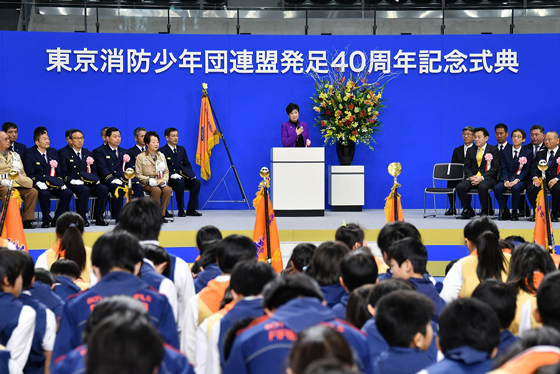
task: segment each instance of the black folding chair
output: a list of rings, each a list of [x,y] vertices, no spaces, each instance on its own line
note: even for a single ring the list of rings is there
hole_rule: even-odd
[[[433,187],[425,188],[424,195],[424,218],[427,218],[426,211],[426,195],[431,193],[434,197],[434,215],[428,215],[434,217],[437,215],[436,202],[436,195],[454,195],[456,191],[456,188],[436,187],[436,181],[460,181],[464,179],[464,165],[460,163],[441,163],[439,164],[435,164],[433,170]],[[447,208],[447,201],[446,206]]]

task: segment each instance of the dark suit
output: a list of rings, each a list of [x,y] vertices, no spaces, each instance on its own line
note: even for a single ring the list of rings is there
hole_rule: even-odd
[[[119,185],[112,183],[115,179],[123,182],[123,186],[129,182],[125,177],[123,169],[134,168],[132,155],[129,161],[123,166],[123,158],[124,154],[128,154],[127,150],[118,146],[118,157],[109,145],[104,145],[94,150],[94,163],[97,163],[97,171],[102,183],[106,186],[113,196],[111,200],[112,217],[118,220],[122,206],[124,193],[119,189],[119,198],[115,197],[115,192]],[[131,198],[138,198],[144,196],[142,187],[139,183],[138,178],[134,177],[132,180],[132,193]]]
[[[500,163],[499,149],[487,143],[480,165],[478,167],[477,156],[478,149],[476,145],[468,149],[464,165],[465,177],[466,179],[460,182],[457,187],[457,194],[464,208],[468,210],[472,209],[467,193],[473,188],[477,189],[479,194],[483,213],[488,214],[489,204],[489,191],[497,182],[498,174]],[[477,186],[473,186],[468,178],[476,175],[480,173],[484,179]],[[489,169],[486,170],[487,163],[486,156],[491,155],[492,159],[489,165]]]
[[[464,144],[460,146],[455,148],[452,155],[451,163],[455,163],[464,164],[465,157],[464,152]],[[449,200],[451,209],[455,209],[455,197],[456,193],[453,195],[448,195]],[[456,188],[460,181],[447,181],[447,188]],[[469,205],[471,201],[471,196],[468,195]],[[469,149],[475,147],[474,143]]]
[[[100,179],[97,173],[97,164],[95,161],[90,166],[90,172],[88,172],[87,161],[88,157],[94,159],[93,153],[85,148],[81,148],[81,160],[76,153],[74,149],[67,145],[59,150],[59,156],[62,176],[67,186],[77,197],[76,205],[78,214],[85,218],[88,211],[88,204],[90,195],[97,196],[97,202],[95,205],[94,219],[101,219],[107,205],[108,195],[108,187],[99,183]],[[70,184],[71,180],[82,180],[85,184],[79,185]]]
[[[21,143],[15,142],[9,147],[9,150],[17,152],[20,156],[23,159],[27,150],[27,146]]]
[[[34,182],[34,186],[38,191],[38,196],[44,223],[51,221],[50,214],[50,201],[51,195],[57,196],[60,200],[57,208],[55,212],[54,220],[56,221],[60,215],[69,210],[70,202],[72,198],[72,191],[60,188],[65,185],[61,175],[61,169],[57,151],[50,147],[46,151],[48,163],[38,150],[37,146],[33,146],[27,150],[24,160],[24,167],[27,174]],[[45,191],[36,186],[38,181],[47,184],[48,187]],[[52,168],[49,163],[54,160],[58,164],[54,170],[54,176],[51,174]]]
[[[180,179],[174,179],[170,178],[168,183],[175,192],[178,209],[179,213],[184,210],[184,193],[185,189],[190,190],[189,202],[188,200],[187,211],[193,211],[199,208],[198,199],[201,183],[196,177],[188,158],[185,148],[178,145],[176,147],[177,153],[174,153],[168,143],[167,144],[158,150],[165,155],[169,171],[169,175],[179,174],[183,177]]]
[[[136,143],[133,147],[127,150],[128,154],[130,155],[132,160],[131,161],[135,166],[135,161],[137,156],[142,152],[137,146]]]
[[[550,159],[548,163],[549,167],[545,173],[546,177],[546,183],[552,179],[556,178],[560,178],[560,174],[558,172],[559,166],[557,162],[557,158],[560,157],[560,150],[558,150]],[[537,155],[532,164],[531,171],[531,178],[540,177],[542,176],[542,172],[537,168],[539,160],[546,160],[547,156],[550,151],[546,148],[538,152]],[[552,208],[551,213],[555,215],[559,213],[560,209],[560,183],[558,183],[549,190],[552,196]],[[542,187],[535,187],[531,181],[527,187],[526,192],[534,210],[536,207],[536,201],[538,193]]]
[[[522,148],[530,151],[532,155],[532,159],[535,160],[536,156],[535,152],[534,151],[533,144],[531,143],[524,145]],[[543,141],[539,147],[539,150],[543,150],[546,149],[546,148]]]
[[[501,209],[507,209],[507,200],[503,193],[507,190],[511,190],[512,194],[512,209],[515,211],[520,208],[521,194],[530,181],[530,174],[533,157],[530,149],[522,147],[519,150],[516,161],[513,157],[513,146],[508,144],[504,150],[500,153],[500,158],[501,162],[499,182],[494,187],[495,196],[499,203]],[[507,181],[513,182],[517,178],[519,182],[509,189],[505,187],[504,182]],[[521,171],[519,171],[520,164],[519,159],[524,157],[527,163],[522,166]]]

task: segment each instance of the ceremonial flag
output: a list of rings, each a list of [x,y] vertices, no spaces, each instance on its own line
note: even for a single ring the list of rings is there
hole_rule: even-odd
[[[22,201],[18,190],[14,188],[9,202],[1,237],[11,242],[15,246],[17,250],[22,250],[28,253],[28,248],[24,232],[22,220],[20,212],[20,206]]]
[[[268,204],[268,216],[270,240],[271,265],[279,274],[283,269],[283,265],[279,239],[275,216],[268,194],[265,202],[262,181],[260,190],[256,193],[257,197],[254,199],[253,204],[256,210],[256,221],[253,236],[253,241],[257,248],[257,261],[268,261],[268,252],[266,236],[266,219],[265,204]]]
[[[389,195],[386,199],[386,203],[384,209],[387,223],[395,221],[395,208],[394,197],[396,188],[400,186],[399,184],[394,184]],[[404,221],[404,216],[401,204],[400,194],[397,193],[397,203],[398,221]]]
[[[214,146],[219,143],[219,136],[212,113],[208,97],[205,91],[204,91],[201,104],[198,143],[196,157],[196,164],[200,165],[201,169],[201,178],[205,180],[209,179],[211,175],[210,162],[211,151]]]
[[[547,238],[546,218],[545,214],[548,214],[550,223],[552,222],[550,219],[550,211],[546,212],[545,205],[545,200],[543,189],[541,189],[537,197],[537,206],[535,210],[534,242],[542,246],[548,250],[549,244]],[[550,227],[551,233],[551,241],[550,245],[554,248],[555,247],[554,238],[553,234],[552,227]],[[555,253],[554,249],[552,253]]]

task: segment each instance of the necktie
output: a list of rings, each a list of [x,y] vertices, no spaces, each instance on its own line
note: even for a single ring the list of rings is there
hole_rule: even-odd
[[[118,158],[118,151],[116,148],[114,151],[115,156]]]
[[[536,156],[537,151],[538,153],[538,149],[539,147],[538,146],[534,146],[534,148],[533,155],[535,159]]]
[[[173,152],[176,156],[177,152],[177,150],[178,149],[174,148]]]
[[[479,148],[477,153],[477,157],[476,157],[478,168],[480,168],[483,156],[483,152],[482,148]],[[479,176],[481,176],[480,170],[476,175]]]
[[[549,167],[553,162],[554,160],[554,154],[553,150],[550,150],[548,162]]]
[[[46,153],[43,154],[43,155],[46,162],[48,165],[48,158]]]
[[[81,152],[78,152],[78,156],[80,160],[82,160],[81,156]]]
[[[11,151],[15,151],[15,146],[13,143],[11,147],[10,146],[11,150]]]
[[[514,162],[517,162],[518,158],[518,152],[516,149],[514,152]]]
[[[142,149],[142,151],[145,151],[146,150],[146,146],[143,146]]]
[[[500,153],[503,149],[503,145],[500,145],[499,148]]]

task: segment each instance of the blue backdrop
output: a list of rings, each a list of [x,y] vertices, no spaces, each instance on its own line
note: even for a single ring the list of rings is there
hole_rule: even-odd
[[[280,124],[287,120],[285,108],[289,102],[299,103],[301,110],[300,119],[310,125],[313,146],[323,145],[318,130],[312,126],[314,115],[310,98],[314,91],[314,83],[310,77],[291,69],[282,74],[289,59],[301,52],[302,70],[307,70],[309,50],[326,52],[329,62],[338,51],[347,50],[346,61],[352,51],[363,51],[368,58],[371,50],[390,51],[389,70],[399,75],[389,82],[384,93],[387,107],[380,117],[383,125],[373,152],[363,145],[357,147],[354,163],[366,165],[366,208],[381,208],[392,184],[386,168],[390,162],[399,161],[404,169],[399,179],[405,209],[422,207],[423,189],[430,185],[433,163],[450,161],[452,149],[461,144],[461,128],[466,125],[487,127],[491,131],[490,143],[496,143],[493,133],[494,124],[505,122],[511,130],[520,127],[528,131],[532,124],[541,124],[548,130],[556,130],[559,119],[559,35],[373,36],[248,36],[226,35],[156,35],[1,32],[0,114],[2,120],[18,123],[21,142],[32,146],[32,130],[39,125],[48,126],[52,147],[59,148],[65,145],[63,132],[69,128],[80,128],[86,136],[86,148],[92,149],[100,145],[99,130],[104,126],[117,126],[121,131],[125,149],[133,145],[133,129],[139,125],[159,132],[164,144],[163,129],[177,126],[180,136],[179,143],[185,146],[198,176],[201,168],[194,166],[197,139],[202,81],[209,84],[209,94],[246,192],[252,198],[259,182],[259,169],[270,164],[270,148],[280,146]],[[200,201],[204,203],[229,166],[224,146],[220,144],[214,148],[211,160],[212,178],[203,184]],[[258,51],[277,51],[276,73],[257,73]],[[76,71],[80,50],[96,51],[94,66],[99,70]],[[243,50],[252,52],[253,73],[231,71],[235,59],[238,70],[243,70]],[[218,71],[224,62],[205,58],[219,55],[224,50],[229,64],[226,72],[204,71],[209,67]],[[433,73],[421,73],[420,65],[428,61],[421,51],[432,51]],[[117,72],[120,63],[102,66],[113,59],[114,48],[123,50],[123,72]],[[137,72],[127,72],[139,60],[141,49],[150,55]],[[483,50],[489,50],[488,72],[476,60]],[[337,164],[334,146],[327,146],[326,165]],[[232,173],[227,179],[230,192],[236,199],[240,196]],[[411,68],[405,74],[403,53],[409,53]],[[207,208],[244,208],[239,205],[211,204]],[[189,65],[189,55],[195,59],[193,70],[179,65]],[[222,187],[215,196],[222,199],[228,196]],[[172,63],[166,71],[155,73],[168,63]],[[469,71],[479,65],[483,70]]]

